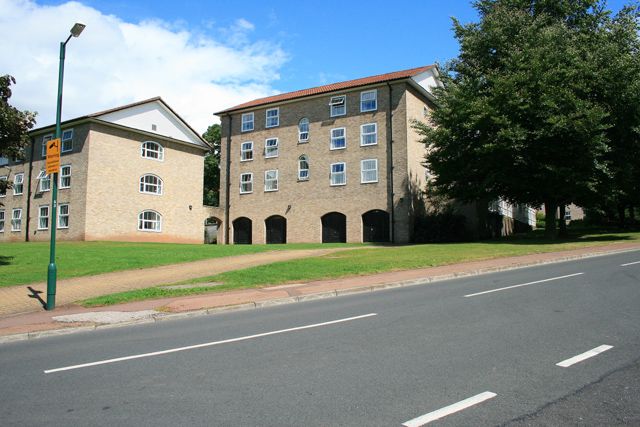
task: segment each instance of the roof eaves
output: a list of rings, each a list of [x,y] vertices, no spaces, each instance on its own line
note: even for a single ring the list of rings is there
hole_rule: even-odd
[[[341,91],[359,87],[382,83],[407,79],[431,69],[436,65],[429,65],[420,67],[372,76],[334,83],[272,96],[253,100],[235,106],[215,113],[214,114],[220,116],[245,109],[258,107],[279,102],[290,101],[306,97],[324,94],[332,92]]]

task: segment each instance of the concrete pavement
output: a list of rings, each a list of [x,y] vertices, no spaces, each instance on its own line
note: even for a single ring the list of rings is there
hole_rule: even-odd
[[[640,250],[640,243],[621,243],[603,246],[583,248],[574,250],[477,261],[429,268],[383,273],[372,275],[251,289],[211,293],[195,296],[160,299],[87,309],[70,303],[89,296],[74,297],[79,293],[65,293],[66,306],[61,304],[54,312],[37,311],[0,317],[0,342],[29,339],[49,335],[88,329],[100,328],[114,324],[125,324],[155,321],[210,313],[233,309],[249,309],[279,304],[292,303],[359,292],[367,292],[394,287],[414,285],[435,281],[543,264],[552,263],[631,250]],[[109,316],[100,316],[101,312],[138,312],[153,309],[155,314],[136,320],[130,320],[130,314],[125,320],[109,320]],[[248,256],[225,258],[224,272],[230,270],[239,263],[244,267],[259,265],[257,260],[247,261]],[[288,256],[292,258],[319,255],[333,250],[293,251],[289,254],[269,253],[278,261]],[[88,322],[86,315],[74,319],[73,314],[97,313]],[[172,277],[163,283],[169,283],[186,279]],[[102,287],[94,295],[105,294],[106,284]],[[268,263],[271,256],[264,256],[259,263]],[[146,282],[138,288],[161,284]],[[108,283],[100,274],[100,283]],[[62,322],[57,316],[66,316]]]

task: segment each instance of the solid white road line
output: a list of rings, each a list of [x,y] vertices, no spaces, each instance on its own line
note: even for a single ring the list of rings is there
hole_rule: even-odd
[[[565,368],[597,355],[614,347],[613,346],[607,345],[602,345],[600,346],[581,354],[565,360],[556,364],[556,365],[561,367],[565,367]]]
[[[402,424],[404,427],[419,427],[444,417],[460,411],[475,405],[492,398],[496,396],[496,394],[492,392],[487,391],[479,394],[456,403],[413,419]]]
[[[627,266],[631,265],[640,264],[640,261],[635,261],[637,262],[632,262],[619,265],[621,266]]]
[[[515,285],[496,289],[465,295],[463,297],[471,297],[490,293],[521,287],[527,286],[540,283],[558,280],[562,279],[577,276],[585,273],[580,272],[582,273],[578,273],[562,276],[546,279]]]
[[[370,313],[368,314],[319,323],[268,332],[253,335],[206,343],[153,352],[122,357],[104,360],[88,363],[58,368],[54,369],[44,370],[45,374],[76,369],[136,359],[156,356],[183,351],[236,342],[248,340],[267,336],[325,326],[361,319],[377,315],[377,313]]]

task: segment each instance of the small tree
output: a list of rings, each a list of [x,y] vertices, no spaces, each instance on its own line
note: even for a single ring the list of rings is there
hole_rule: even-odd
[[[202,136],[212,147],[211,151],[205,156],[204,169],[204,185],[203,204],[211,206],[219,206],[219,200],[220,173],[219,169],[221,134],[221,126],[218,124],[212,124]]]
[[[11,158],[23,158],[25,148],[29,142],[28,132],[35,124],[36,113],[28,111],[21,111],[10,105],[9,100],[12,94],[10,86],[16,83],[15,78],[9,75],[0,76],[0,157]],[[9,181],[0,181],[0,191],[5,191],[9,185]]]

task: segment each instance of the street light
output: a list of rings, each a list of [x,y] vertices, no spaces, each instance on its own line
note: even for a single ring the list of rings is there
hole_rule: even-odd
[[[53,174],[53,183],[51,215],[50,258],[50,262],[48,266],[47,283],[47,295],[46,310],[53,310],[55,307],[56,283],[57,277],[57,268],[55,262],[55,245],[57,221],[57,200],[58,178],[58,172]],[[56,131],[55,138],[59,140],[61,137],[61,121],[62,95],[64,68],[65,52],[66,45],[72,37],[78,37],[85,28],[85,24],[79,23],[75,23],[71,29],[70,34],[65,42],[60,42],[60,52],[59,71],[57,101],[56,120]]]

